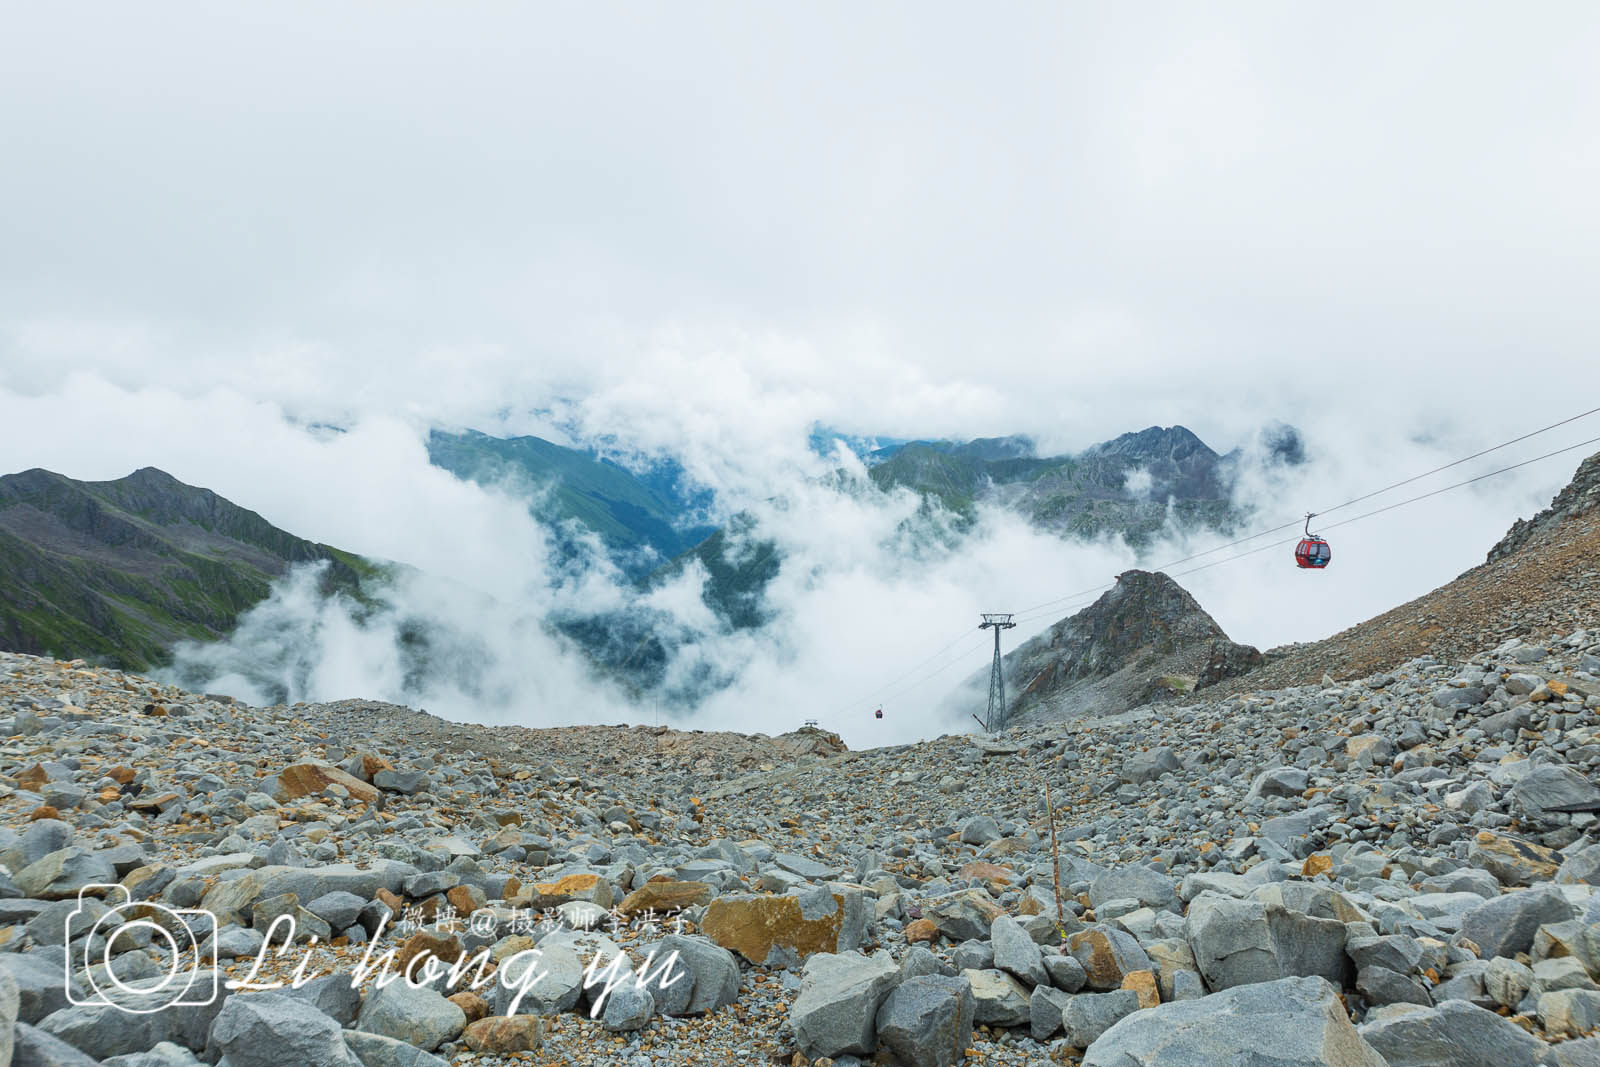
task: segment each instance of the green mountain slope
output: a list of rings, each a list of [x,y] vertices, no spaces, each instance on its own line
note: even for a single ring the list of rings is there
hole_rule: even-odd
[[[172,643],[184,639],[209,640],[228,634],[241,614],[267,596],[270,583],[292,564],[327,561],[323,587],[358,595],[362,577],[376,573],[375,566],[357,556],[295,537],[210,491],[188,485],[153,467],[114,481],[84,482],[40,469],[0,477],[0,648],[86,660],[139,671],[169,662]]]
[[[486,485],[519,478],[531,483],[530,509],[539,519],[557,524],[572,520],[599,535],[614,559],[633,577],[643,577],[662,563],[695,547],[716,528],[693,520],[693,501],[671,491],[672,475],[649,480],[613,462],[533,436],[498,438],[470,430],[460,434],[433,430],[428,441],[430,462],[465,479]]]

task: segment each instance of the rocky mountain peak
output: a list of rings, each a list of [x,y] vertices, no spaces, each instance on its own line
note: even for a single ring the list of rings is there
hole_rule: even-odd
[[[1190,594],[1166,574],[1135,569],[1118,575],[1115,585],[1089,607],[1061,621],[1015,650],[1006,660],[1005,668],[1016,696],[1013,713],[1030,712],[1044,718],[1056,718],[1080,711],[1117,712],[1142,701],[1191,690],[1247,669],[1261,660],[1255,648],[1235,644]]]
[[[1214,458],[1217,454],[1191,431],[1180,425],[1168,427],[1152,426],[1140,431],[1122,434],[1113,440],[1095,445],[1085,451],[1084,455],[1102,455],[1119,456],[1146,461],[1165,459],[1180,462],[1198,454]]]

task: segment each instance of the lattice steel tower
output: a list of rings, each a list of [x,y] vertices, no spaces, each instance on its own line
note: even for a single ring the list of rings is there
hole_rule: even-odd
[[[1015,627],[1012,614],[999,614],[985,613],[979,629],[993,629],[995,642],[994,657],[989,690],[988,709],[983,725],[987,732],[994,733],[1004,728],[1006,717],[1001,651],[1001,630]]]

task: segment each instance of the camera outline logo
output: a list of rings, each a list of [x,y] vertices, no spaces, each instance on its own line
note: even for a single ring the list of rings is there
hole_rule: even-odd
[[[69,1004],[84,1006],[108,1006],[129,1014],[142,1015],[180,1006],[203,1006],[215,1003],[220,993],[217,968],[202,966],[199,948],[207,937],[214,937],[217,929],[216,915],[204,909],[175,909],[150,901],[134,901],[127,887],[116,884],[90,884],[80,889],[76,907],[67,917],[66,936],[65,990]],[[113,969],[111,948],[119,935],[138,929],[149,929],[155,939],[164,940],[172,958],[168,973],[153,986],[126,983]],[[88,897],[108,905],[108,911],[90,924],[85,914]],[[92,958],[96,935],[101,935],[104,945],[98,960]],[[80,996],[75,990],[75,980],[81,977],[88,991]],[[71,946],[75,937],[83,937],[82,949],[75,953]],[[192,953],[192,962],[185,968],[181,959],[186,951]],[[103,965],[98,977],[93,967]],[[202,927],[197,936],[195,925]]]

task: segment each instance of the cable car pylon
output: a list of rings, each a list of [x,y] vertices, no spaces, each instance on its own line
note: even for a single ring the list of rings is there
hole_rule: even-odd
[[[996,733],[1005,726],[1006,712],[1000,641],[1002,630],[1016,627],[1012,614],[984,613],[980,629],[994,629],[994,653],[989,692],[988,708],[983,725],[987,733]]]

